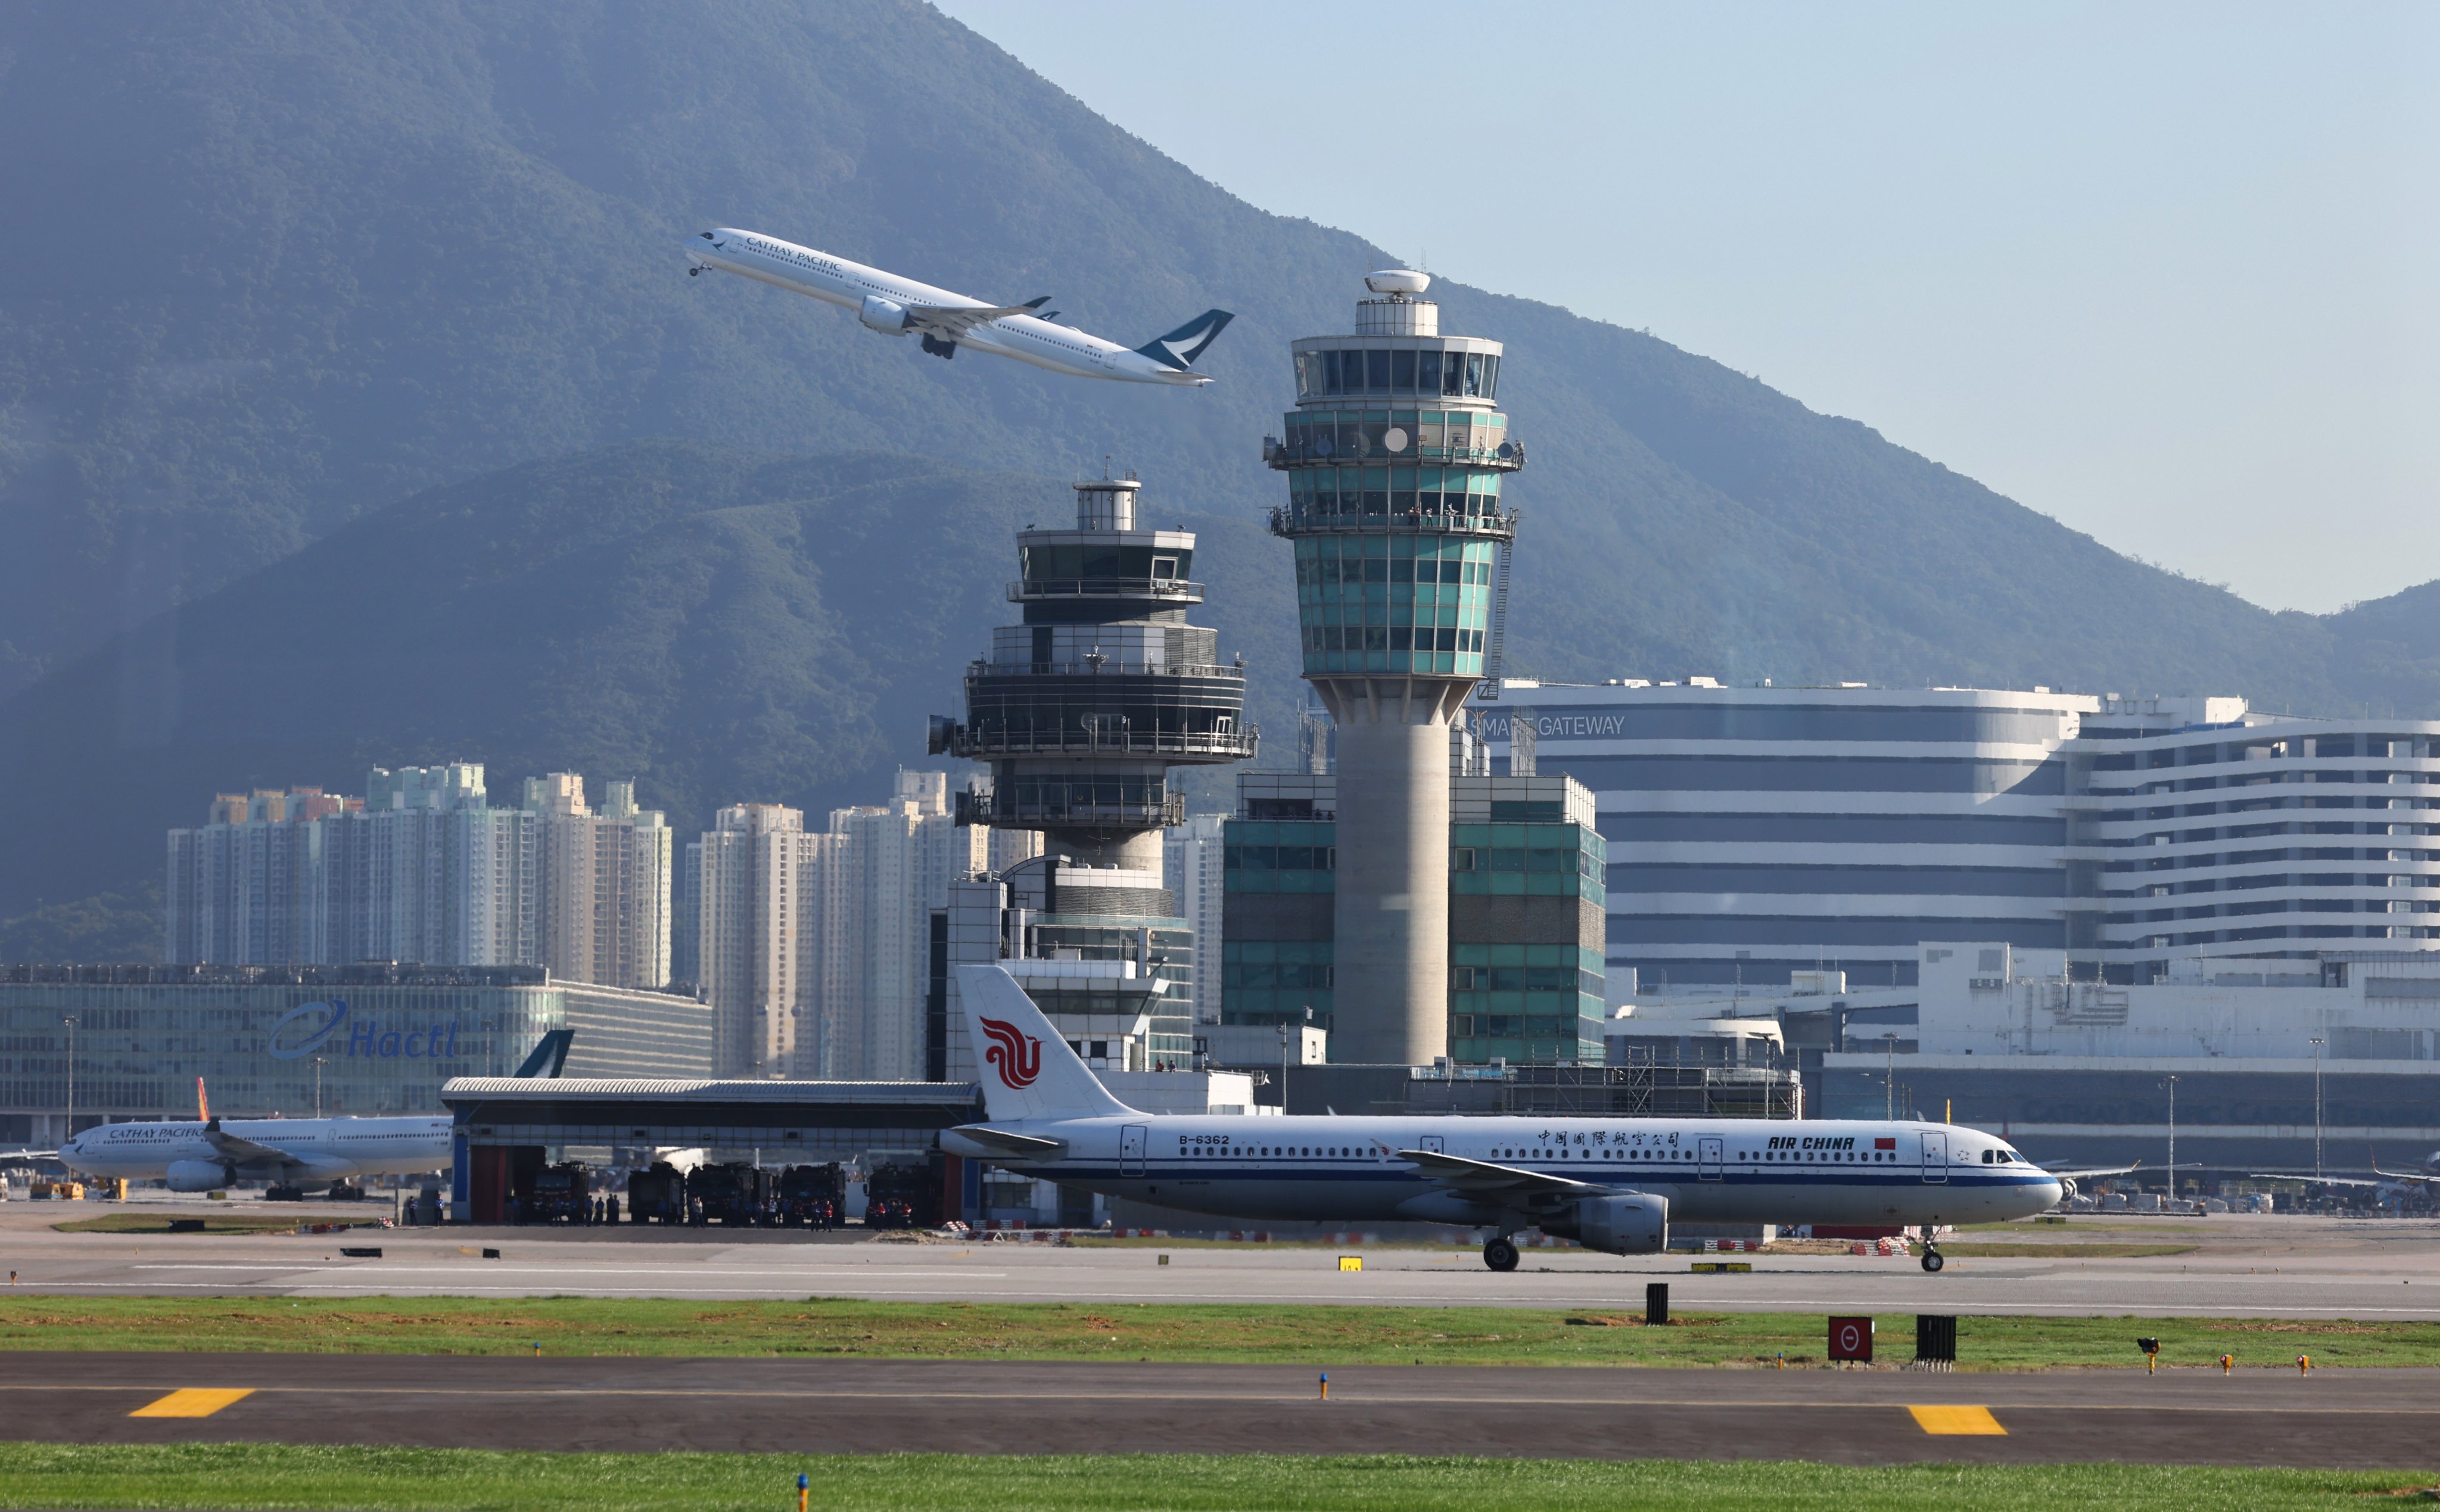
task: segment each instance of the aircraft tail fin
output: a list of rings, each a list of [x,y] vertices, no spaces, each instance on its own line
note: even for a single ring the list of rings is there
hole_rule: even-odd
[[[1139,353],[1177,370],[1188,370],[1233,318],[1233,313],[1212,308],[1175,331],[1136,349]]]
[[[1034,1118],[1123,1116],[1135,1112],[1115,1097],[1099,1080],[1009,973],[996,965],[965,965],[958,968],[960,992],[988,1116],[993,1121]]]
[[[560,1029],[547,1032],[513,1075],[519,1078],[557,1079],[561,1075],[572,1041],[574,1030]]]

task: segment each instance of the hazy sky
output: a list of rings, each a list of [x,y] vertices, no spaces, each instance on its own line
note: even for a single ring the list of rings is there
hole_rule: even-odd
[[[1141,0],[942,0],[942,7],[1107,117],[1256,206],[1349,229],[1462,280],[1641,329],[1758,377],[1818,410],[1851,417],[2110,546],[2281,607],[2324,611],[2440,575],[2440,5],[1762,5],[1154,4]]]

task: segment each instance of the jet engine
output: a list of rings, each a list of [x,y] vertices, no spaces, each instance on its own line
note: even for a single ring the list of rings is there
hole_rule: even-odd
[[[205,1161],[179,1161],[169,1163],[166,1172],[167,1185],[174,1192],[188,1193],[205,1192],[226,1187],[231,1184],[231,1174],[228,1168],[217,1162]]]
[[[863,300],[859,316],[862,323],[869,328],[890,335],[905,335],[909,326],[907,312],[903,305],[877,296],[867,296]]]
[[[1650,1194],[1636,1193],[1581,1198],[1542,1221],[1540,1228],[1554,1236],[1575,1239],[1588,1249],[1620,1255],[1655,1253],[1665,1250],[1667,1243],[1667,1198]]]

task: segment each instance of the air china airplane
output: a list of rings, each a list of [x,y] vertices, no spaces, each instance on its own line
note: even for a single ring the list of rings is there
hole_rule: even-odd
[[[1030,1176],[1151,1203],[1229,1217],[1333,1221],[1420,1220],[1492,1229],[1483,1261],[1498,1272],[1517,1267],[1514,1233],[1532,1228],[1614,1254],[1654,1253],[1666,1247],[1668,1221],[1913,1226],[1991,1221],[2034,1215],[2057,1203],[2063,1185],[2000,1140],[1966,1127],[1909,1122],[1421,1116],[1243,1117],[1144,1114],[1122,1105],[1097,1080],[1011,977],[997,966],[960,966],[960,992],[980,1067],[987,1122],[942,1131],[942,1148]],[[1922,1268],[1937,1272],[1944,1258],[1928,1244]]]
[[[299,1197],[304,1186],[327,1184],[339,1196],[351,1179],[443,1171],[452,1164],[452,1116],[404,1117],[227,1120],[211,1118],[198,1080],[199,1121],[109,1124],[80,1131],[54,1152],[23,1152],[50,1156],[80,1175],[102,1179],[162,1179],[174,1192],[202,1192],[227,1187],[242,1178],[268,1181],[267,1197]],[[549,1031],[515,1074],[519,1076],[557,1076],[565,1057],[573,1031]]]
[[[1048,296],[1019,305],[1000,307],[749,231],[721,228],[704,231],[684,246],[691,277],[709,269],[731,272],[857,312],[863,325],[888,335],[919,334],[923,351],[948,360],[963,346],[1074,377],[1200,387],[1213,381],[1191,368],[1234,316],[1228,311],[1211,309],[1175,331],[1135,350],[1054,322],[1057,312],[1037,315]]]

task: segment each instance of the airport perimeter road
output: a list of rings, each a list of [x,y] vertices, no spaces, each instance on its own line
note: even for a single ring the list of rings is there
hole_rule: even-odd
[[[1911,1259],[1796,1254],[1755,1256],[1751,1274],[1695,1275],[1685,1255],[1620,1259],[1573,1251],[1529,1251],[1518,1272],[1491,1274],[1474,1251],[1391,1247],[1365,1248],[1362,1272],[1340,1272],[1336,1250],[1251,1244],[1211,1248],[1066,1247],[1025,1242],[895,1243],[863,1236],[754,1233],[733,1241],[715,1230],[649,1233],[622,1230],[378,1231],[350,1237],[57,1234],[13,1212],[0,1228],[0,1265],[19,1273],[13,1294],[601,1296],[704,1299],[836,1297],[899,1301],[1298,1303],[1617,1308],[1641,1304],[1644,1282],[1668,1279],[1678,1308],[1712,1310],[2197,1315],[2440,1319],[2440,1227],[2424,1221],[2216,1220],[2189,1254],[2117,1258],[2075,1253],[1953,1258],[1942,1275],[1925,1275]],[[340,1242],[380,1245],[380,1258],[342,1258]],[[2157,1237],[2190,1237],[2162,1226]]]
[[[2036,1375],[1356,1367],[1331,1372],[1329,1401],[1319,1400],[1315,1373],[1295,1367],[964,1362],[12,1354],[0,1358],[0,1415],[11,1439],[83,1443],[258,1441],[535,1449],[999,1453],[1097,1452],[1126,1446],[1211,1452],[1401,1452],[1596,1458],[1801,1458],[1842,1463],[2120,1461],[2413,1470],[2440,1464],[2440,1372],[2370,1370],[2315,1375],[2083,1372]]]

